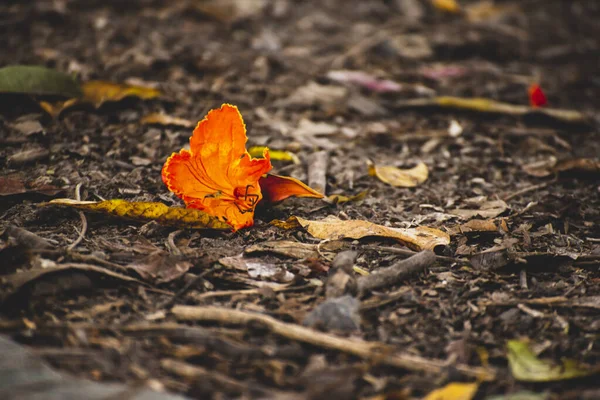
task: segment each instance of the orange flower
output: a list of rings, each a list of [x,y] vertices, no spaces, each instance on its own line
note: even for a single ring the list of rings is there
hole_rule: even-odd
[[[196,127],[190,139],[190,151],[183,149],[178,153],[173,153],[167,160],[162,169],[162,178],[168,189],[174,193],[184,201],[187,207],[202,210],[227,222],[236,230],[253,225],[253,218],[255,206],[262,198],[259,179],[272,168],[268,151],[264,151],[263,158],[252,159],[245,146],[247,140],[245,125],[237,107],[224,103],[220,109],[212,110]]]

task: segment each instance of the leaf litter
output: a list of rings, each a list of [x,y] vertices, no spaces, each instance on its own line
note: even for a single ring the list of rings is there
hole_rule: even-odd
[[[2,178],[18,172],[27,192],[9,194],[0,207],[0,227],[18,226],[51,246],[31,245],[11,228],[0,240],[0,278],[63,265],[92,265],[140,281],[133,282],[71,267],[23,285],[1,308],[0,330],[33,348],[59,369],[101,381],[150,382],[152,386],[194,398],[228,397],[315,398],[325,393],[336,398],[422,398],[455,385],[478,386],[477,398],[532,396],[539,398],[595,398],[594,376],[531,385],[510,377],[505,342],[523,336],[536,337],[535,353],[551,369],[571,359],[579,368],[595,370],[598,351],[592,344],[598,330],[597,167],[597,133],[593,128],[598,93],[592,70],[582,61],[597,50],[593,5],[579,0],[566,8],[550,3],[479,2],[461,3],[459,12],[444,13],[425,1],[399,1],[320,5],[285,2],[211,2],[216,14],[185,1],[151,5],[133,2],[125,8],[90,5],[81,13],[77,1],[10,6],[2,16],[8,33],[1,64],[30,63],[29,50],[38,60],[85,82],[99,78],[111,82],[155,82],[175,99],[161,96],[147,102],[115,102],[97,109],[76,106],[55,121],[41,115],[29,96],[1,93],[10,103],[0,118],[0,161],[5,160]],[[185,147],[195,121],[224,102],[238,104],[249,129],[248,148],[291,151],[300,162],[276,161],[271,174],[315,185],[320,194],[314,200],[289,198],[278,204],[263,202],[254,215],[255,226],[230,233],[231,227],[196,231],[175,223],[175,230],[154,222],[135,224],[85,213],[87,231],[75,212],[32,205],[58,194],[35,194],[35,188],[47,185],[64,190],[81,189],[81,199],[117,199],[186,210],[160,182],[160,165],[173,152]],[[358,221],[395,229],[414,229],[423,223],[448,235],[449,242],[413,265],[414,253],[394,237],[376,236],[319,239],[303,228],[283,230],[265,223],[292,215],[317,223],[332,215],[351,225]],[[368,174],[364,159],[378,160],[391,167],[421,159],[430,169],[426,181],[407,189],[386,184]],[[141,124],[142,117],[158,112],[190,118],[191,124]],[[537,81],[552,103],[533,107],[526,88]],[[530,176],[523,167],[551,156],[543,177]],[[183,322],[181,304],[192,307],[199,321]],[[302,327],[302,320],[319,309],[315,330]],[[228,257],[241,258],[240,269],[227,268],[218,261]],[[130,264],[153,272],[142,279]],[[53,103],[60,99],[37,94],[32,98]],[[295,276],[282,284],[273,272]],[[164,264],[147,257],[159,250]],[[575,20],[580,31],[576,38],[569,28]],[[31,33],[12,28],[31,23]],[[248,259],[261,267],[242,269]],[[161,272],[174,279],[159,283]],[[430,104],[450,96],[454,102]],[[354,202],[340,198],[361,194]]]

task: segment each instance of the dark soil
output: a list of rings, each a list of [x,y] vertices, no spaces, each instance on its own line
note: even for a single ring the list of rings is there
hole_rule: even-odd
[[[449,382],[475,380],[454,366],[489,367],[497,371],[495,379],[482,383],[475,398],[529,390],[555,399],[600,398],[598,376],[569,381],[529,384],[512,378],[506,358],[506,340],[529,338],[542,359],[572,359],[597,369],[600,362],[600,189],[598,164],[584,173],[577,168],[537,177],[527,173],[527,165],[548,159],[597,161],[600,150],[600,23],[600,3],[594,0],[498,0],[496,4],[515,8],[496,18],[480,22],[434,9],[429,1],[315,1],[269,0],[257,11],[258,0],[238,0],[250,9],[247,15],[236,14],[221,2],[147,0],[123,1],[62,0],[3,3],[0,7],[0,66],[33,63],[76,74],[82,81],[96,79],[157,85],[166,95],[156,100],[127,99],[95,109],[84,106],[65,111],[58,120],[50,118],[31,97],[1,95],[0,102],[0,182],[22,182],[26,188],[16,192],[0,187],[0,229],[5,230],[0,258],[0,331],[27,345],[58,369],[93,380],[118,381],[182,393],[194,398],[325,398],[419,398]],[[449,247],[437,250],[437,263],[402,283],[364,295],[362,321],[352,336],[390,345],[399,352],[447,362],[437,373],[398,368],[277,335],[260,324],[182,323],[176,330],[164,327],[177,321],[170,311],[172,305],[211,305],[270,315],[279,320],[299,324],[310,311],[323,302],[333,251],[318,252],[315,258],[295,259],[266,252],[252,256],[294,274],[292,284],[222,267],[219,258],[240,255],[247,247],[266,241],[288,240],[316,245],[321,241],[300,230],[285,231],[268,223],[294,215],[316,221],[330,215],[396,227],[429,226],[453,233]],[[328,150],[327,194],[353,195],[368,190],[365,200],[334,205],[311,199],[295,199],[257,210],[254,226],[234,233],[183,230],[86,213],[87,230],[80,243],[68,250],[81,231],[82,217],[74,210],[37,206],[54,197],[74,198],[78,183],[82,200],[119,199],[182,204],[161,182],[161,169],[166,157],[186,145],[192,129],[140,124],[141,117],[158,111],[195,121],[223,103],[237,104],[247,124],[249,144],[295,151],[302,163],[274,162],[274,172],[306,180],[311,153]],[[578,110],[586,115],[586,123],[573,124],[534,116],[495,115],[437,108],[406,109],[401,102],[419,96],[419,84],[442,96],[483,97],[514,104],[528,105],[527,87],[539,81],[551,107]],[[356,266],[371,272],[406,257],[401,244],[384,238],[342,242],[338,248],[357,250]],[[368,175],[366,160],[408,168],[423,160],[429,167],[429,180],[415,188],[394,188]],[[508,231],[468,232],[450,210],[479,207],[487,201],[505,200],[508,207],[492,219],[505,222]],[[359,70],[406,85],[399,92],[379,93],[331,81],[329,70]],[[148,254],[162,250],[165,269],[181,262],[189,271],[166,284],[143,279],[126,265],[148,262]],[[315,138],[297,129],[303,119],[336,126],[336,133]],[[47,277],[27,277],[27,272],[41,267],[74,265],[96,266],[72,268]],[[28,162],[14,164],[10,156],[36,147],[47,151]],[[10,226],[19,227],[49,241],[45,245],[21,239]],[[191,375],[165,365],[165,359],[204,368]],[[27,133],[14,127],[20,121],[39,121],[44,129]],[[310,83],[323,86],[319,96],[293,96]],[[447,134],[452,120],[464,128],[458,137]],[[183,326],[203,326],[201,339],[185,331]],[[22,275],[24,284],[10,286],[3,277]],[[137,331],[126,328],[141,325],[157,328]]]

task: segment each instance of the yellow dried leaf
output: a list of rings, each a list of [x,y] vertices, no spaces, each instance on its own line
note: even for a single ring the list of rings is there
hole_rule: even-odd
[[[429,393],[423,400],[470,400],[473,398],[479,387],[479,383],[456,383],[450,383],[443,387],[444,388],[437,389]]]
[[[518,11],[519,9],[517,5],[497,4],[492,0],[483,0],[469,5],[464,9],[468,20],[473,23],[480,23],[492,20],[497,20],[510,13]]]
[[[357,194],[351,196],[347,196],[339,194],[334,194],[327,196],[326,201],[331,203],[334,204],[342,204],[348,202],[361,201],[365,199],[368,193],[368,191],[362,191]]]
[[[432,0],[432,5],[439,10],[449,13],[453,13],[455,14],[460,12],[461,11],[460,6],[457,2],[456,0]]]
[[[111,101],[119,101],[127,97],[137,97],[141,99],[150,99],[159,97],[161,93],[158,89],[133,85],[112,83],[113,82],[97,81],[90,81],[83,84],[82,88],[84,95],[80,100],[83,102],[90,103],[99,108],[104,102]]]
[[[299,164],[300,161],[296,154],[288,151],[282,150],[274,150],[265,146],[253,146],[248,149],[249,154],[253,157],[262,157],[264,153],[265,149],[268,149],[271,160],[287,161],[291,161],[295,164]]]
[[[545,382],[563,380],[577,378],[591,375],[598,372],[598,368],[594,369],[585,369],[572,360],[565,360],[560,364],[556,364],[549,361],[540,360],[530,348],[527,340],[510,340],[507,344],[509,367],[514,378],[521,381],[534,382]]]
[[[80,201],[69,199],[55,199],[45,204],[50,205],[66,206],[93,212],[103,213],[128,219],[147,221],[155,221],[161,224],[195,229],[231,230],[231,226],[225,222],[196,209],[189,208],[169,207],[164,204],[156,202],[129,202],[125,200],[116,199],[97,202],[91,201]]]
[[[43,101],[39,103],[42,108],[52,116],[56,118],[65,110],[78,104],[92,104],[96,109],[106,102],[110,101],[114,102],[119,101],[127,97],[137,97],[141,99],[152,99],[160,96],[161,92],[157,89],[133,85],[112,83],[103,81],[90,81],[81,85],[83,96],[62,102],[50,103]]]
[[[429,171],[427,165],[422,162],[418,163],[415,167],[408,169],[402,169],[391,166],[379,166],[369,162],[369,175],[375,176],[383,182],[396,187],[414,187],[425,182],[428,178]]]
[[[446,233],[436,229],[427,227],[407,228],[408,229],[387,227],[362,220],[341,220],[333,216],[329,216],[323,220],[317,221],[312,221],[293,216],[286,221],[272,221],[271,224],[284,229],[292,229],[301,227],[314,237],[321,239],[328,239],[330,240],[347,238],[352,239],[360,239],[365,237],[376,236],[396,239],[412,249],[418,251],[427,249],[431,250],[440,245],[444,246],[450,244],[450,236]]]
[[[191,128],[196,125],[191,121],[183,118],[175,117],[168,115],[160,113],[151,113],[142,118],[140,121],[143,124],[153,125],[178,126],[187,128]]]

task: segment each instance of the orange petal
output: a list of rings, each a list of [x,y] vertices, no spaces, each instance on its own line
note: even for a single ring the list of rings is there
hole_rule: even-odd
[[[259,182],[263,192],[265,200],[271,202],[278,202],[292,196],[303,197],[324,198],[323,194],[316,191],[300,181],[291,177],[268,174],[260,178]]]

